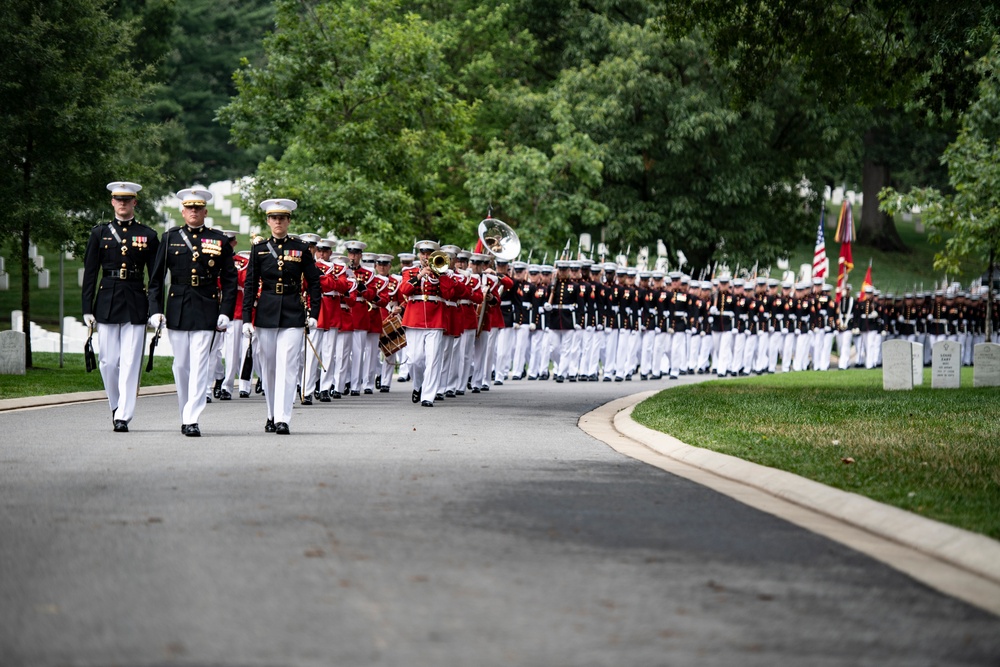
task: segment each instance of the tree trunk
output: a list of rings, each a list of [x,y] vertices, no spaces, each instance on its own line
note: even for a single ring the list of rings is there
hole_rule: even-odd
[[[862,183],[863,199],[861,217],[858,227],[857,243],[872,246],[885,252],[907,252],[908,250],[897,231],[892,217],[879,210],[878,194],[881,189],[890,185],[890,167],[872,154],[877,140],[876,130],[870,128],[864,135],[865,156],[863,167],[863,179]]]
[[[22,324],[25,335],[25,368],[33,368],[30,325],[31,318],[30,305],[30,291],[33,262],[29,256],[30,232],[30,222],[27,218],[22,225],[21,254],[21,308],[23,315]]]

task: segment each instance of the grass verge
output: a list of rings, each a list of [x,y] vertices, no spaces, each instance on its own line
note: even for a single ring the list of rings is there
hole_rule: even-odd
[[[1000,540],[1000,388],[972,388],[971,369],[963,369],[961,390],[932,390],[928,373],[924,386],[909,392],[886,392],[881,388],[882,371],[808,372],[709,382],[664,391],[636,406],[632,418],[650,428],[670,434],[683,442],[786,471]]]
[[[59,354],[35,352],[33,358],[34,367],[27,370],[26,375],[0,375],[0,399],[7,399],[31,396],[54,395],[67,393],[104,390],[99,369],[90,373],[86,372],[83,354],[63,354],[64,366],[59,369]],[[171,369],[172,357],[155,357],[153,370],[149,373],[143,372],[140,381],[142,386],[173,384],[174,380]]]

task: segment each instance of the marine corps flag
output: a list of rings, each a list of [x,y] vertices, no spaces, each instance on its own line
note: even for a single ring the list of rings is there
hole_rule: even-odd
[[[862,301],[866,300],[865,287],[873,285],[871,276],[872,266],[871,259],[869,265],[862,284],[859,300]]]
[[[854,235],[852,208],[850,202],[845,199],[842,206],[834,239],[841,244],[838,262],[838,276],[836,290],[836,302],[839,303],[847,283],[848,274],[854,268],[851,245]]]

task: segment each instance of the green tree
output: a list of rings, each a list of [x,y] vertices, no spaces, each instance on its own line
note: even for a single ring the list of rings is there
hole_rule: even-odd
[[[0,150],[3,167],[0,183],[0,196],[8,205],[0,223],[0,234],[16,242],[21,265],[22,301],[25,322],[31,321],[30,290],[34,266],[27,256],[30,242],[65,247],[86,238],[86,231],[108,207],[107,182],[123,177],[146,185],[150,203],[162,185],[154,165],[143,164],[157,138],[156,129],[139,125],[132,112],[144,92],[149,71],[134,69],[128,57],[135,25],[112,20],[102,0],[9,0],[0,13],[0,40],[5,46],[0,55]],[[26,365],[32,366],[30,337],[26,346]]]
[[[442,46],[454,37],[443,25],[431,23],[412,13],[404,13],[394,0],[323,2],[284,0],[277,3],[275,34],[265,40],[266,63],[258,67],[246,61],[235,75],[238,96],[219,112],[240,147],[249,147],[266,137],[276,155],[262,162],[244,198],[249,209],[266,196],[286,196],[300,200],[298,219],[310,229],[364,237],[371,244],[385,248],[408,247],[413,237],[452,238],[474,234],[460,173],[455,169],[468,142],[473,106],[456,97]]]
[[[980,81],[975,99],[961,117],[961,128],[956,139],[943,153],[940,161],[947,167],[952,193],[944,193],[936,188],[918,188],[902,194],[891,188],[880,192],[881,207],[887,212],[894,213],[918,208],[925,223],[938,233],[947,235],[943,250],[935,257],[935,267],[958,275],[960,263],[968,258],[992,268],[1000,251],[1000,119],[1000,41],[974,67]]]
[[[735,66],[738,100],[747,103],[794,62],[830,104],[845,100],[862,105],[873,112],[866,127],[858,128],[862,141],[862,187],[864,199],[857,240],[888,250],[904,248],[891,218],[878,208],[877,193],[893,181],[893,169],[913,170],[914,164],[904,161],[914,156],[908,147],[922,142],[898,131],[905,126],[933,136],[952,131],[948,119],[966,107],[976,86],[975,74],[966,66],[987,51],[1000,23],[1000,7],[988,0],[962,0],[937,4],[913,0],[802,0],[795,2],[770,1],[750,3],[721,0],[668,0],[663,23],[666,31],[681,33],[696,25],[704,29],[720,61]]]

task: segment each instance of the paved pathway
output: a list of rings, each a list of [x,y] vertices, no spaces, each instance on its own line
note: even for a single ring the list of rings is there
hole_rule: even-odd
[[[174,396],[143,397],[129,435],[114,434],[103,402],[0,413],[0,666],[29,665],[540,665],[1000,665],[1000,618],[937,592],[865,555],[712,490],[619,454],[576,427],[581,415],[614,398],[654,386],[647,383],[557,385],[523,381],[426,409],[410,405],[408,384],[389,393],[295,410],[290,438],[263,433],[263,401],[259,397],[209,405],[201,423],[204,438],[181,436]]]

